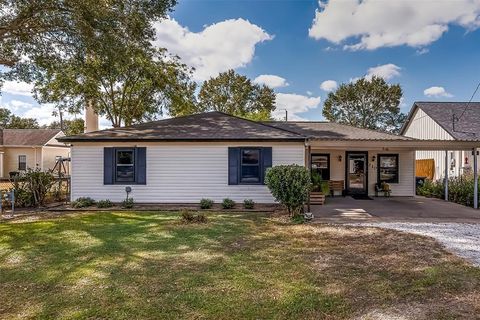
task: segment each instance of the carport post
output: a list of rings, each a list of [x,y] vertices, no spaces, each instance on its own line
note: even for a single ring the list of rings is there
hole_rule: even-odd
[[[478,173],[477,154],[477,150],[475,147],[472,151],[473,157],[473,161],[474,181],[474,208],[477,209],[478,209]]]
[[[444,183],[445,185],[445,201],[447,201],[449,200],[448,193],[448,150],[445,150],[445,173],[444,171],[445,177]]]

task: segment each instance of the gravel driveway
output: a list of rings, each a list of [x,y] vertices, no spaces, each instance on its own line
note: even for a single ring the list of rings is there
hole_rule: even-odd
[[[460,256],[469,260],[476,266],[480,266],[480,224],[454,223],[421,223],[399,222],[379,222],[377,223],[356,223],[355,226],[370,226],[397,230],[432,237],[441,243],[450,251],[455,253]]]

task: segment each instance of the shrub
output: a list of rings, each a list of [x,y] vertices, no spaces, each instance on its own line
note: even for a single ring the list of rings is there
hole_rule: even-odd
[[[77,208],[83,208],[91,206],[94,204],[95,204],[95,200],[89,197],[80,197],[71,203],[71,205],[72,207]]]
[[[207,223],[207,218],[204,213],[193,214],[193,213],[186,209],[181,211],[181,219],[183,223]]]
[[[122,202],[121,207],[127,209],[132,209],[134,206],[134,199],[132,198],[128,198],[123,201]]]
[[[98,209],[99,208],[109,208],[113,207],[113,203],[109,200],[108,199],[104,200],[101,200],[97,201],[96,205]]]
[[[267,170],[265,181],[266,184],[273,196],[276,200],[286,207],[290,215],[295,215],[301,212],[305,203],[307,202],[309,193],[311,189],[311,179],[309,170],[299,165],[282,165],[273,167]]]
[[[224,200],[223,198],[222,204],[222,208],[225,209],[230,209],[234,208],[234,207],[236,203],[232,199],[226,198]]]
[[[214,203],[214,201],[210,199],[203,198],[202,200],[201,198],[200,204],[200,208],[203,209],[208,209],[212,208],[212,207]]]
[[[188,210],[182,210],[181,213],[181,217],[183,222],[189,223],[194,221],[194,217],[193,213]]]
[[[255,202],[251,199],[245,199],[244,202],[244,208],[247,209],[253,209],[255,205]]]
[[[474,179],[472,174],[468,174],[457,177],[453,177],[449,178],[448,185],[449,201],[450,201],[464,205],[473,207]],[[440,180],[434,181],[426,180],[424,184],[417,187],[417,194],[422,196],[438,198],[442,199],[445,197],[444,180]]]
[[[54,176],[49,172],[45,172],[38,169],[29,169],[23,174],[17,174],[12,176],[12,183],[15,189],[15,205],[20,207],[25,206],[40,206],[45,204],[46,197],[51,190],[56,180]]]

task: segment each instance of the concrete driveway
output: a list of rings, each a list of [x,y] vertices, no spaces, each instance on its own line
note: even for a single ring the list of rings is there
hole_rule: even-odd
[[[442,200],[422,197],[395,197],[385,198],[381,197],[370,200],[356,200],[350,197],[328,197],[325,205],[317,206],[312,206],[311,211],[314,213],[315,221],[332,221],[341,222],[364,221],[405,221],[452,222],[457,222],[480,223],[480,210],[478,210]]]

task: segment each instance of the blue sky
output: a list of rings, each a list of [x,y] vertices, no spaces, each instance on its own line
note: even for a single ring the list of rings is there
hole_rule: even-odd
[[[167,48],[181,57],[188,64],[196,68],[195,80],[200,82],[230,68],[259,82],[274,86],[277,93],[278,117],[285,112],[281,109],[288,109],[292,119],[322,120],[321,109],[328,92],[338,84],[373,74],[382,76],[391,83],[399,83],[405,92],[401,111],[408,112],[414,100],[432,100],[459,101],[468,100],[480,79],[480,66],[478,61],[480,49],[480,4],[479,0],[413,1],[332,0],[328,2],[308,1],[225,1],[181,0],[167,20],[156,23],[157,36],[156,45]],[[40,117],[41,122],[49,121],[50,117],[48,106],[38,106],[28,94],[28,87],[21,83],[17,91],[14,84],[8,84],[7,90],[3,89],[2,104],[18,114]]]

